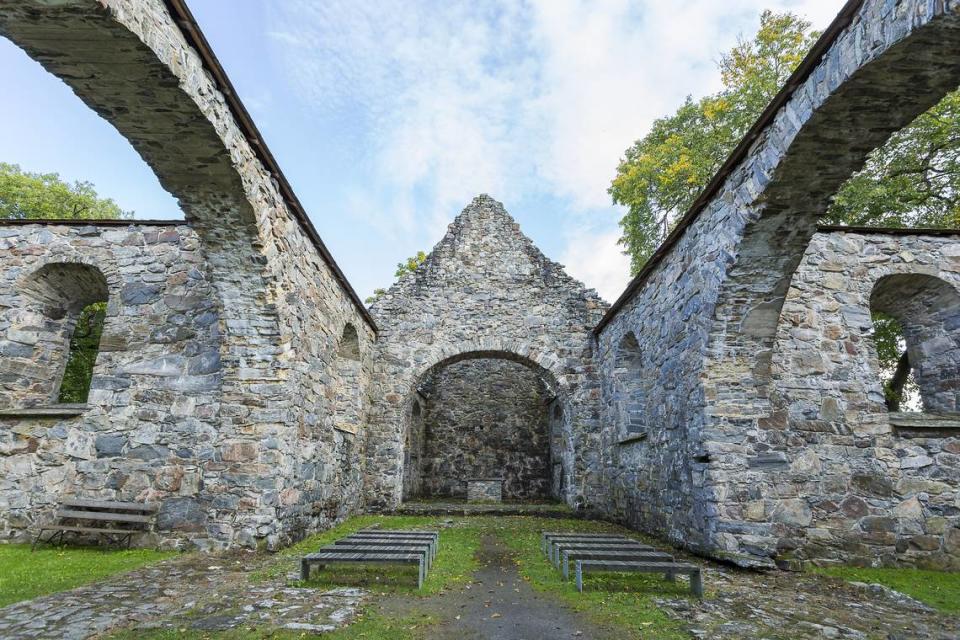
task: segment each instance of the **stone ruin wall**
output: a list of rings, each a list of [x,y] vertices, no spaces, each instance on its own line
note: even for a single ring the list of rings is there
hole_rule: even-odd
[[[784,446],[767,450],[753,465],[764,477],[756,496],[741,505],[744,519],[757,522],[772,521],[780,538],[779,548],[784,555],[805,558],[894,562],[936,567],[960,567],[960,420],[943,429],[896,426],[885,406],[876,351],[872,341],[871,296],[881,279],[894,274],[935,276],[954,290],[950,327],[923,345],[910,344],[928,352],[911,354],[911,365],[944,374],[935,389],[960,392],[956,345],[960,323],[960,236],[842,232],[817,233],[795,275],[781,315],[773,364],[776,391],[774,401]],[[897,305],[908,306],[910,291],[897,292]],[[930,362],[939,355],[948,355],[949,362]]]
[[[201,525],[209,516],[195,507],[195,499],[209,482],[204,476],[207,468],[230,461],[236,451],[221,447],[219,433],[221,317],[196,235],[184,224],[144,225],[132,223],[128,226],[64,225],[0,225],[0,358],[3,410],[55,403],[73,324],[46,316],[44,306],[23,293],[23,282],[46,264],[90,265],[106,275],[109,296],[101,343],[88,399],[89,409],[74,417],[0,416],[0,538],[27,538],[27,529],[50,520],[59,499],[65,494],[163,502],[157,526],[167,536],[172,528],[189,535],[206,533]],[[206,488],[209,501],[238,501],[245,498],[242,488],[225,486],[218,491]],[[39,393],[33,384],[24,384],[24,376],[49,381]]]
[[[78,97],[118,129],[154,170],[162,186],[177,198],[191,228],[197,233],[220,312],[220,383],[216,420],[218,437],[212,461],[205,463],[201,495],[182,499],[178,511],[184,536],[203,546],[255,545],[263,542],[272,548],[334,522],[361,507],[369,381],[375,329],[362,306],[345,284],[306,221],[297,218],[292,201],[238,122],[219,82],[160,0],[85,0],[38,9],[31,0],[5,3],[0,13],[0,31],[73,89]],[[347,323],[357,331],[359,360],[345,367],[337,354]],[[339,386],[350,380],[352,392],[341,394]],[[104,49],[114,53],[108,61],[100,54]],[[101,488],[98,498],[116,492]],[[151,91],[129,90],[148,85]]]
[[[762,466],[767,451],[786,446],[771,405],[771,361],[779,311],[792,275],[831,196],[871,150],[955,87],[960,77],[960,57],[955,55],[959,21],[955,4],[932,4],[918,0],[894,4],[870,0],[854,8],[853,15],[768,121],[745,142],[743,154],[728,166],[697,215],[687,221],[666,254],[645,271],[643,278],[599,328],[597,354],[603,389],[602,451],[608,515],[698,551],[749,566],[772,566],[784,533],[770,517],[761,522],[746,519],[743,506],[764,490],[766,476]],[[645,375],[652,381],[640,418],[647,427],[646,437],[621,444],[623,428],[614,387],[617,345],[632,331],[640,344]],[[793,498],[781,498],[769,513],[791,510]],[[896,109],[876,107],[895,103]]]
[[[403,482],[404,445],[416,389],[431,369],[470,357],[490,357],[515,360],[538,370],[562,405],[562,453],[553,460],[561,462],[565,501],[580,508],[593,508],[603,489],[597,484],[598,420],[595,403],[599,387],[592,365],[593,349],[590,331],[604,312],[604,304],[594,292],[568,276],[559,265],[548,260],[522,233],[502,205],[488,196],[479,196],[463,211],[417,271],[403,277],[371,306],[379,328],[370,431],[368,505],[389,508],[399,503]]]
[[[504,500],[543,500],[551,496],[551,440],[548,406],[551,395],[535,372],[527,366],[507,360],[477,359],[454,363],[434,373],[420,388],[426,398],[424,424],[424,460],[422,469],[421,492],[426,497],[465,497],[467,478],[502,478]]]

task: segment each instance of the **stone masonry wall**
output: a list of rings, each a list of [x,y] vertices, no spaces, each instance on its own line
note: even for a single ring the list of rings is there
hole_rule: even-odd
[[[198,531],[194,538],[216,546],[267,544],[272,547],[328,525],[360,507],[367,398],[375,328],[305,220],[296,214],[293,200],[264,162],[263,143],[238,124],[235,113],[208,63],[191,44],[162,0],[80,0],[55,4],[18,0],[0,5],[0,31],[70,86],[77,96],[117,128],[155,171],[162,185],[178,199],[190,225],[198,235],[221,313],[221,387],[217,420],[220,440],[205,470],[204,495],[184,499],[181,508]],[[337,363],[338,346],[347,322],[359,333],[360,368],[350,376],[358,382],[360,410],[352,430],[335,429],[338,397],[337,380],[345,378]]]
[[[650,266],[637,286],[598,330],[598,364],[603,382],[603,431],[601,437],[609,515],[699,551],[746,565],[772,565],[781,539],[775,522],[745,519],[742,506],[765,490],[763,471],[756,466],[768,449],[786,445],[770,403],[772,347],[781,306],[792,276],[831,196],[870,151],[960,83],[960,33],[956,2],[934,3],[918,0],[895,3],[866,0],[813,64],[769,122],[750,139],[744,155],[730,167],[699,213],[688,221],[664,257]],[[637,336],[646,378],[655,381],[645,399],[646,438],[620,444],[625,427],[617,422],[616,390],[612,388],[616,347],[629,331]],[[793,503],[785,502],[775,509],[788,511]]]
[[[960,567],[960,419],[949,429],[895,427],[884,403],[878,360],[872,340],[871,299],[885,280],[896,275],[935,277],[954,290],[952,298],[931,301],[954,314],[953,331],[960,331],[960,236],[868,234],[836,231],[815,235],[793,279],[782,313],[773,361],[776,409],[784,414],[782,447],[770,448],[752,464],[764,477],[757,495],[743,504],[745,520],[774,521],[783,554],[801,558],[895,562],[937,567]],[[957,338],[942,332],[938,339],[917,347],[912,359],[914,366],[926,365],[918,352],[928,346],[937,355]],[[929,374],[945,369],[956,390],[956,357],[939,364]],[[896,299],[903,308],[911,303],[905,290]]]
[[[218,424],[221,380],[220,349],[220,314],[196,235],[184,224],[149,226],[132,223],[128,226],[64,225],[0,225],[0,366],[3,372],[2,409],[19,408],[39,399],[11,378],[33,371],[59,379],[70,336],[64,333],[58,343],[37,341],[49,322],[42,307],[22,293],[21,283],[45,265],[60,263],[88,265],[104,273],[108,286],[107,314],[88,401],[89,408],[74,418],[0,417],[0,538],[28,539],[27,529],[49,520],[60,497],[67,495],[163,502],[157,525],[162,538],[201,533],[210,513],[193,508],[193,499],[203,491],[205,467],[215,459],[220,443]],[[211,500],[243,500],[243,490],[225,485]],[[51,405],[57,396],[49,395],[37,404]]]
[[[563,465],[565,500],[578,507],[591,507],[602,492],[596,479],[599,423],[595,403],[599,387],[592,364],[591,330],[605,309],[597,295],[566,275],[561,266],[546,259],[522,233],[500,203],[485,195],[476,198],[450,226],[447,234],[415,272],[402,278],[371,307],[379,328],[368,459],[367,503],[392,508],[401,498],[404,439],[415,391],[432,368],[462,359],[488,356],[515,360],[537,370],[563,405],[563,451],[558,461]]]
[[[465,497],[467,478],[503,478],[503,498],[509,500],[536,500],[550,496],[550,448],[547,406],[550,396],[535,372],[522,364],[506,360],[477,359],[457,362],[432,373],[420,390],[427,397],[425,424],[425,462],[422,472],[422,492],[427,497]]]

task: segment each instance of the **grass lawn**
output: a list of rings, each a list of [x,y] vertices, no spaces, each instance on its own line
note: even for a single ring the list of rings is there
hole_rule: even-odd
[[[32,553],[29,545],[12,545],[0,545],[0,607],[39,596],[66,590],[105,578],[111,575],[127,571],[173,556],[177,552],[162,552],[144,549],[122,550],[109,550],[94,548],[40,547]]]
[[[652,602],[655,597],[690,597],[689,584],[680,580],[674,585],[659,576],[647,574],[597,574],[585,576],[583,593],[578,593],[573,580],[563,581],[561,573],[551,566],[540,549],[540,531],[611,532],[641,538],[636,532],[608,523],[568,519],[549,519],[530,517],[497,518],[490,524],[502,540],[516,552],[521,575],[536,589],[551,594],[575,610],[596,621],[629,630],[639,639],[675,640],[690,638],[683,626],[666,615]]]
[[[878,583],[908,595],[945,613],[960,613],[960,572],[953,572],[900,568],[821,567],[813,570],[818,573],[843,579],[849,581],[869,583]]]

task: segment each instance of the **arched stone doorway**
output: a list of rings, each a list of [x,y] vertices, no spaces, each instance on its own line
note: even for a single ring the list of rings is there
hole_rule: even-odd
[[[418,377],[404,413],[404,456],[403,483],[405,500],[420,498],[466,498],[466,482],[472,478],[497,479],[501,481],[503,499],[510,501],[533,501],[561,497],[564,479],[564,451],[569,449],[569,430],[564,430],[564,417],[571,413],[564,410],[564,399],[554,375],[528,358],[507,351],[471,351],[447,358],[431,366]]]

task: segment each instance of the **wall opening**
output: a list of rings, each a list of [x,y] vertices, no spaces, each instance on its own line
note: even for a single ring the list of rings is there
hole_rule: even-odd
[[[31,404],[46,403],[83,403],[87,401],[99,349],[100,338],[107,313],[108,289],[105,277],[96,267],[79,263],[50,263],[36,270],[21,281],[20,292],[26,303],[22,312],[14,322],[19,325],[18,331],[28,331],[34,335],[34,359],[44,367],[48,374],[33,381],[31,386],[38,390]]]
[[[404,438],[404,499],[429,498],[463,499],[466,495],[466,481],[470,479],[502,479],[503,499],[513,501],[538,501],[560,496],[564,482],[561,453],[564,441],[560,434],[565,415],[544,370],[522,358],[490,357],[471,357],[442,363],[430,369],[421,379],[406,415]]]
[[[355,433],[359,430],[363,413],[363,398],[361,381],[362,367],[358,332],[354,324],[348,323],[344,327],[337,345],[334,381],[334,425],[338,430]]]
[[[644,415],[645,407],[645,384],[643,373],[642,354],[638,340],[633,332],[628,332],[623,336],[618,344],[615,355],[614,384],[614,400],[617,413],[617,423],[620,427],[619,438],[632,438],[639,437],[646,433],[646,427]]]
[[[883,388],[887,408],[892,411],[920,411],[937,414],[955,414],[960,406],[960,294],[953,286],[937,277],[923,274],[894,274],[879,279],[873,289],[870,302],[874,325],[873,335],[881,384]]]

